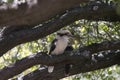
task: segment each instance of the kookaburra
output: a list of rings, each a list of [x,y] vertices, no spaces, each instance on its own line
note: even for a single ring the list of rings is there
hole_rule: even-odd
[[[49,52],[48,50],[48,54],[58,55],[64,53],[64,52],[68,45],[69,41],[69,39],[73,37],[73,36],[70,31],[66,30],[62,30],[58,31],[56,36],[54,40],[51,42]],[[54,66],[48,66],[48,71],[49,73],[53,72],[54,68]]]

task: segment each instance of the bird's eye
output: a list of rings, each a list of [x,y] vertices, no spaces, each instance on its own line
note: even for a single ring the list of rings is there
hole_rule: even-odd
[[[64,34],[60,34],[60,36],[64,36]]]
[[[70,34],[68,33],[63,34],[68,36]]]
[[[57,35],[60,35],[60,33],[57,33]]]
[[[57,33],[57,35],[62,36],[65,34]]]

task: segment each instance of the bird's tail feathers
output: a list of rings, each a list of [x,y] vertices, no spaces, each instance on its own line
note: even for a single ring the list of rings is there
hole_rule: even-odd
[[[48,72],[51,73],[53,72],[54,68],[54,66],[48,66]]]

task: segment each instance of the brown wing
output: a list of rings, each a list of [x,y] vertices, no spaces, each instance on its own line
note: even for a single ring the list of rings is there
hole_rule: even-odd
[[[51,54],[51,52],[55,49],[56,45],[57,39],[54,39],[51,43],[49,53],[47,54]]]

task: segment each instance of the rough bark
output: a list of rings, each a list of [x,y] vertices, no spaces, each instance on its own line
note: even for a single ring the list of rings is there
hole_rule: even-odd
[[[98,20],[115,21],[119,21],[120,19],[120,17],[116,14],[115,10],[115,6],[107,4],[96,4],[95,2],[93,6],[93,4],[82,7],[79,7],[72,9],[64,14],[64,15],[58,17],[53,20],[50,21],[50,22],[43,24],[43,25],[36,28],[25,29],[12,31],[12,32],[4,36],[0,37],[1,38],[0,41],[0,56],[1,56],[9,50],[17,45],[19,45],[19,44],[31,41],[36,40],[40,38],[42,38],[54,32],[55,32],[65,26],[75,21],[76,20],[82,19],[84,18],[90,20]],[[92,10],[95,4],[96,6],[100,7],[96,10]],[[27,26],[22,25],[25,27]]]
[[[120,21],[120,16],[116,13],[115,6],[114,4],[97,3],[97,2],[86,5],[81,7],[73,8],[74,5],[78,5],[83,2],[87,2],[89,0],[69,0],[69,4],[67,0],[38,0],[38,4],[37,5],[30,8],[25,4],[20,5],[17,10],[13,9],[0,10],[0,18],[1,18],[0,22],[0,26],[3,26],[8,25],[12,27],[29,27],[31,28],[14,29],[9,33],[4,35],[4,31],[3,30],[3,35],[0,35],[0,57],[4,54],[9,50],[14,47],[22,43],[23,43],[39,39],[44,37],[48,35],[73,22],[76,20],[82,19],[93,20],[116,21]],[[117,41],[107,41],[100,43],[98,43],[83,47],[76,50],[75,50],[69,54],[65,54],[57,56],[52,56],[52,58],[43,52],[32,55],[17,61],[13,64],[6,67],[0,70],[0,79],[2,80],[6,80],[18,74],[31,67],[35,65],[41,64],[48,65],[55,65],[56,67],[55,71],[51,74],[48,74],[47,69],[39,70],[37,70],[23,77],[24,80],[43,80],[49,78],[48,80],[57,80],[62,78],[65,77],[64,73],[64,69],[62,65],[63,64],[69,63],[74,64],[73,68],[71,69],[71,73],[70,75],[76,74],[82,72],[86,72],[91,71],[102,68],[108,67],[112,65],[118,64],[120,59],[120,53],[119,51],[115,51],[106,53],[101,53],[105,56],[101,57],[100,58],[99,54],[91,57],[91,54],[101,52],[99,51],[114,50],[120,49],[120,41],[116,40]],[[34,27],[32,27],[39,24],[43,22],[45,22],[42,26]],[[69,10],[65,12],[66,8],[67,10],[68,8]],[[60,14],[59,17],[55,15]],[[52,19],[51,19],[51,18],[55,17],[56,18]],[[73,9],[69,9],[70,8],[72,8]],[[35,20],[32,19],[35,18]],[[50,19],[52,20],[48,21]],[[42,5],[45,4],[47,5]],[[80,66],[83,65],[85,66]]]
[[[106,42],[107,41],[97,44],[96,43],[88,46],[82,47],[78,49],[71,52],[67,52],[64,54],[56,56],[54,55],[48,56],[50,55],[48,55],[43,52],[42,52],[35,54],[32,55],[17,61],[15,61],[17,62],[13,64],[3,68],[3,69],[0,70],[0,74],[1,80],[5,80],[10,78],[18,74],[19,74],[25,70],[35,65],[41,64],[46,65],[62,65],[66,63],[77,64],[79,61],[79,64],[87,63],[85,62],[92,59],[91,56],[94,53],[98,53],[96,52],[111,50],[111,49],[114,50],[120,49],[120,41],[116,41]],[[115,54],[114,56],[116,56]],[[44,74],[43,72],[42,74]],[[110,46],[111,45],[113,46]]]
[[[74,75],[75,74],[88,72],[100,69],[102,69],[115,65],[120,63],[120,51],[113,51],[111,52],[103,52],[92,56],[93,59],[88,61],[84,61],[86,62],[84,64],[78,63],[73,65],[73,66],[70,70],[70,75]],[[53,73],[49,74],[47,71],[47,68],[39,69],[32,72],[23,77],[23,80],[58,80],[67,76],[64,75],[64,66],[60,65],[59,65],[57,66],[56,67]],[[103,56],[98,56],[101,55]]]
[[[66,10],[80,4],[81,3],[90,1],[88,0],[38,0],[38,3],[32,7],[31,8],[27,7],[30,6],[25,3],[20,5],[19,5],[17,9],[9,8],[9,5],[5,5],[7,6],[7,9],[0,9],[0,15],[1,13],[0,17],[1,21],[0,19],[0,26],[13,26],[28,25],[34,25],[34,26],[39,24],[45,21],[47,21],[51,18],[57,15],[57,14],[61,14],[62,13],[66,11],[64,10]],[[1,6],[3,6],[2,4]]]

